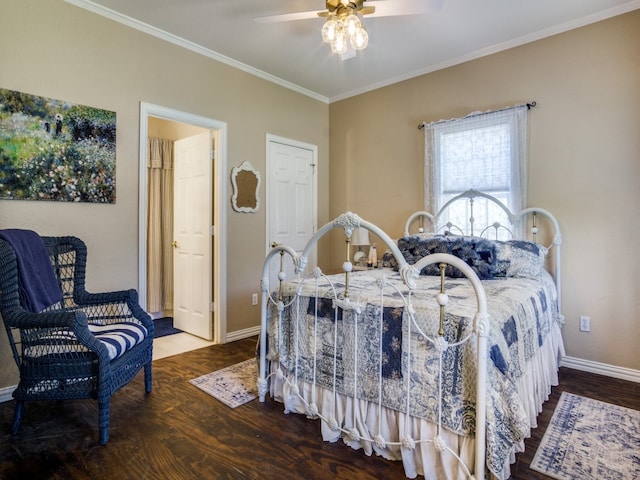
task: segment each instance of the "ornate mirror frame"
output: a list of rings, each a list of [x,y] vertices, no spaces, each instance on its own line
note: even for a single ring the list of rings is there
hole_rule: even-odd
[[[231,177],[233,187],[232,206],[235,211],[246,213],[254,213],[258,211],[260,206],[259,190],[261,182],[261,177],[260,172],[254,169],[250,162],[245,161],[238,167],[233,167]]]

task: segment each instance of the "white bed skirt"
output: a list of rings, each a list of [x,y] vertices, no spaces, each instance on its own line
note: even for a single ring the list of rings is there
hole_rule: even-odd
[[[377,404],[334,393],[330,390],[300,380],[296,383],[293,375],[286,373],[289,383],[276,373],[281,369],[279,362],[272,361],[271,368],[270,394],[276,400],[284,404],[285,413],[309,414],[307,404],[316,404],[320,415],[329,420],[333,419],[342,428],[348,431],[356,429],[359,439],[331,427],[327,422],[321,422],[323,441],[335,442],[341,438],[348,445],[355,449],[362,449],[368,455],[374,453],[390,460],[402,460],[406,476],[413,479],[422,474],[427,480],[436,479],[458,480],[467,476],[454,455],[436,451],[432,442],[419,443],[412,449],[386,445],[379,445],[374,442],[362,440],[362,437],[373,438],[380,432],[386,442],[398,442],[405,438],[422,439],[432,439],[439,435],[446,445],[458,455],[472,473],[474,469],[474,448],[475,440],[471,437],[460,436],[444,428],[438,433],[438,425],[420,418],[410,417],[403,413]],[[552,386],[558,385],[558,368],[564,349],[560,327],[555,323],[538,355],[529,362],[527,370],[518,383],[519,394],[532,429],[537,426],[536,417],[542,409],[542,404],[548,399]],[[507,480],[510,476],[510,464],[514,462],[516,453],[524,451],[524,438],[511,449],[509,459],[500,472],[490,472],[492,478]],[[296,384],[300,397],[294,394],[292,384]]]

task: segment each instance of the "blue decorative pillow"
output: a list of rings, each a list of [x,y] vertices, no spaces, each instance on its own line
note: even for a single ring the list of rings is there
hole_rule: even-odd
[[[398,240],[398,246],[405,259],[409,264],[413,264],[425,256],[434,253],[446,253],[451,254],[459,258],[469,265],[481,279],[489,279],[505,275],[507,265],[498,260],[495,242],[480,237],[460,236],[427,236],[414,235],[408,237],[404,237]],[[465,277],[461,271],[450,265],[446,266],[445,275],[455,278]],[[436,263],[423,268],[421,275],[439,275],[439,267]]]
[[[544,267],[545,256],[547,252],[545,248],[533,242],[515,240],[503,241],[490,240],[479,237],[448,235],[412,235],[398,240],[398,246],[408,264],[414,264],[424,256],[435,253],[446,253],[454,255],[462,260],[473,269],[480,279],[491,279],[501,277],[528,277],[537,276]],[[450,265],[446,266],[445,275],[454,278],[464,277],[461,271]],[[439,267],[436,263],[426,267],[420,272],[424,275],[439,275]]]
[[[544,247],[536,243],[527,241],[515,240],[507,241],[496,241],[496,252],[498,261],[507,267],[503,276],[512,277],[534,277],[539,275],[544,266],[545,258],[548,250]]]

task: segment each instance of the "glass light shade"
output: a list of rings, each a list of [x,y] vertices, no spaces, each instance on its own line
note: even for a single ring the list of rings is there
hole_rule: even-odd
[[[349,14],[343,21],[344,25],[348,35],[353,36],[358,28],[361,27],[361,23],[358,17],[354,14]]]
[[[325,23],[322,29],[322,38],[325,43],[332,43],[335,41],[339,24],[335,19],[329,18]]]
[[[337,29],[336,37],[334,41],[331,45],[332,51],[337,54],[341,55],[347,52],[348,48],[347,37],[343,29]]]
[[[354,34],[350,38],[351,46],[356,50],[361,50],[367,47],[368,43],[368,34],[365,29],[361,24],[356,30]]]

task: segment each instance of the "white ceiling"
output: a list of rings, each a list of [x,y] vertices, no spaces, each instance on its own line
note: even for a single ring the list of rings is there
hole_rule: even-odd
[[[276,23],[260,23],[255,20],[259,17],[325,9],[325,0],[65,0],[68,2],[281,84],[323,101],[331,102],[565,31],[640,8],[640,0],[383,0],[391,10],[411,4],[426,7],[427,13],[398,16],[364,16],[364,23],[369,34],[369,46],[346,61],[331,53],[330,47],[322,42],[320,34],[324,19],[318,18]]]

